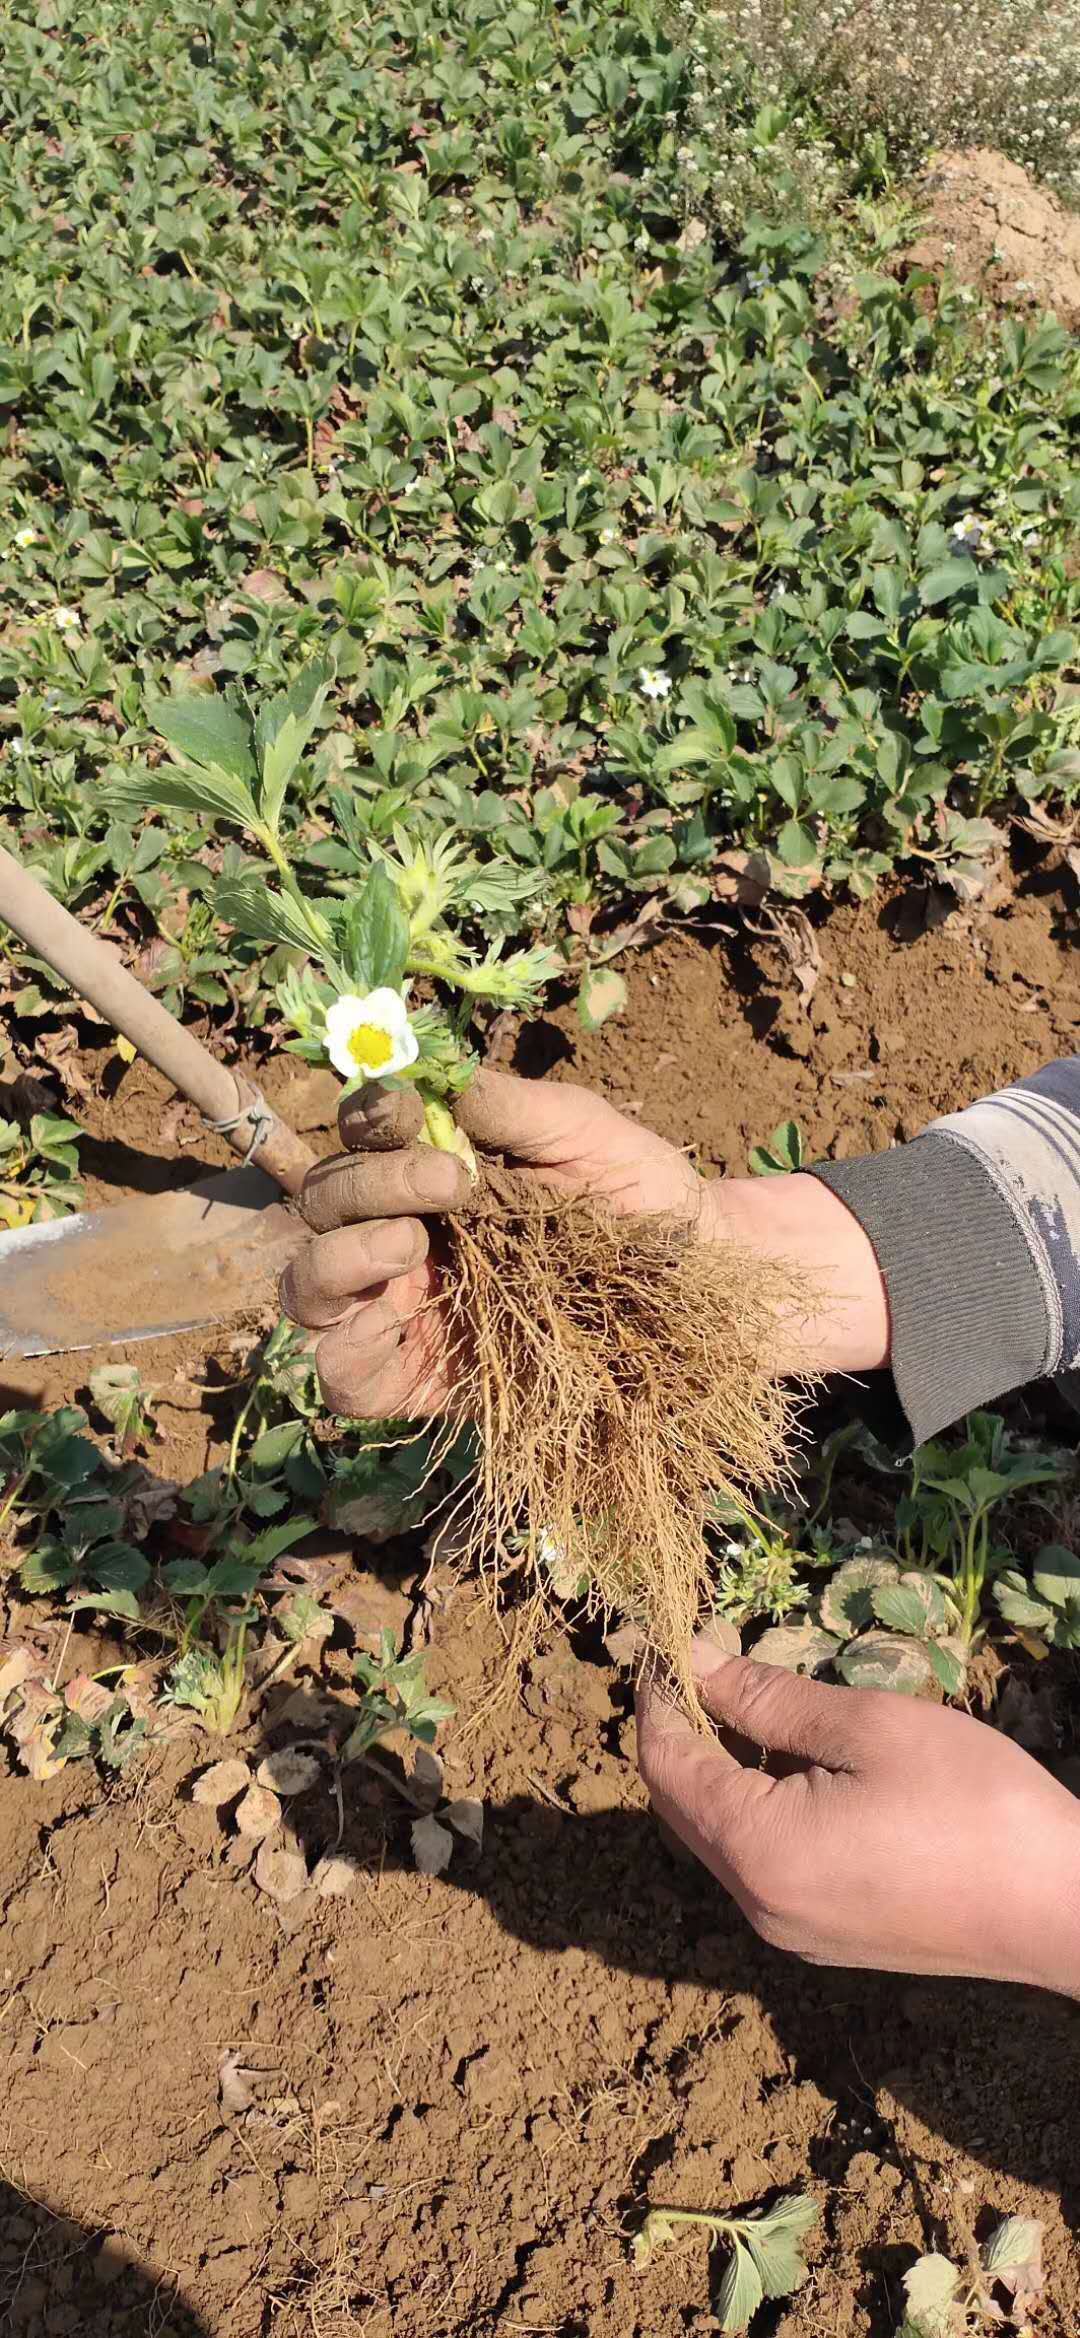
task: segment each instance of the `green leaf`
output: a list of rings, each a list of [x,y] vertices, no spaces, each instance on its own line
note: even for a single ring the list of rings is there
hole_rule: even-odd
[[[587,972],[581,983],[576,1002],[578,1016],[583,1028],[590,1032],[597,1030],[612,1016],[620,1012],[626,1004],[628,991],[624,977],[613,969],[601,968]]]
[[[765,2293],[761,2275],[753,2256],[738,2240],[733,2238],[731,2255],[720,2283],[717,2299],[717,2317],[722,2331],[740,2332],[746,2329],[753,2315],[761,2304]]]
[[[927,1652],[935,1676],[948,1697],[958,1697],[964,1690],[967,1670],[963,1652],[960,1647],[948,1642],[931,1641],[928,1646]]]
[[[101,1467],[101,1454],[96,1446],[80,1435],[60,1437],[47,1443],[42,1439],[35,1448],[35,1457],[53,1485],[71,1490],[89,1480]]]
[[[959,557],[946,560],[928,571],[919,581],[919,596],[924,607],[936,606],[978,581],[979,572],[972,559]]]
[[[226,773],[249,793],[258,775],[250,719],[225,697],[207,692],[150,701],[147,708],[147,719],[181,758],[206,769]]]
[[[163,765],[152,773],[127,775],[106,790],[106,805],[122,810],[171,810],[187,813],[201,813],[213,820],[224,820],[245,829],[257,818],[253,797],[239,781],[222,772],[201,771],[193,767],[173,770]]]
[[[1070,1602],[1080,1598],[1080,1557],[1063,1546],[1054,1544],[1041,1547],[1034,1562],[1033,1580],[1036,1593],[1058,1610],[1064,1610]]]
[[[917,1638],[928,1639],[936,1632],[945,1628],[947,1616],[944,1596],[940,1586],[933,1577],[915,1572],[908,1572],[901,1575],[898,1583],[884,1585],[873,1594],[873,1610],[877,1620],[890,1630]]]
[[[1011,2215],[1003,2220],[989,2237],[981,2252],[983,2267],[990,2281],[1003,2287],[1012,2299],[1012,2317],[1018,2323],[1027,2321],[1032,2309],[1037,2305],[1044,2288],[1043,2248],[1044,2226],[1040,2220]]]
[[[255,1441],[246,1457],[247,1465],[257,1470],[276,1471],[303,1441],[307,1433],[307,1425],[302,1419],[292,1419],[263,1432]]]
[[[51,1540],[40,1545],[23,1559],[19,1568],[19,1578],[24,1589],[33,1594],[45,1594],[64,1587],[74,1580],[77,1570],[73,1557],[57,1542]]]
[[[953,2309],[961,2283],[961,2274],[948,2259],[936,2254],[929,2254],[918,2259],[903,2277],[907,2305],[907,2323],[916,2338],[959,2338],[959,2326]]]
[[[214,891],[214,906],[218,915],[248,939],[298,948],[310,953],[321,926],[327,948],[333,941],[329,924],[309,901],[307,915],[288,894],[272,891],[266,882],[253,877],[223,878]]]
[[[927,1648],[919,1641],[884,1632],[869,1632],[851,1642],[837,1660],[837,1669],[844,1681],[854,1688],[885,1690],[908,1695],[917,1695],[928,1686],[934,1669]]]
[[[180,1559],[168,1563],[161,1570],[162,1580],[167,1589],[178,1597],[193,1597],[206,1594],[209,1584],[209,1571],[203,1563],[195,1559]]]
[[[807,2270],[802,2245],[805,2236],[818,2219],[818,2204],[807,2195],[795,2195],[778,2203],[775,2209],[758,2219],[748,2219],[742,2231],[746,2246],[753,2256],[766,2298],[781,2298],[792,2294],[805,2279]]]
[[[144,1409],[149,1393],[143,1387],[137,1367],[131,1364],[116,1363],[99,1366],[90,1376],[89,1387],[94,1403],[122,1440],[131,1432],[143,1427]]]
[[[102,1614],[112,1615],[134,1622],[140,1621],[140,1611],[135,1593],[123,1589],[112,1591],[86,1589],[73,1598],[70,1604],[71,1615],[86,1610]]]
[[[338,927],[337,945],[348,980],[358,993],[366,993],[382,986],[399,989],[405,972],[409,946],[409,926],[396,886],[382,862],[373,865],[358,896],[350,902]]]
[[[819,1600],[820,1621],[827,1630],[845,1640],[874,1620],[876,1596],[885,1586],[896,1585],[900,1570],[894,1561],[870,1555],[853,1557],[836,1569]]]
[[[809,1676],[818,1672],[835,1659],[842,1643],[830,1633],[813,1624],[807,1617],[796,1623],[784,1623],[768,1628],[747,1652],[752,1660]]]
[[[333,669],[318,662],[307,668],[286,694],[271,699],[262,706],[255,722],[255,745],[260,764],[259,813],[266,824],[276,835],[288,786],[301,757],[316,728],[334,678]]]
[[[791,819],[783,824],[776,837],[776,849],[780,858],[789,868],[800,869],[813,865],[818,859],[818,846],[812,834],[801,822]]]
[[[802,1166],[804,1157],[804,1142],[799,1124],[792,1119],[777,1125],[767,1145],[752,1148],[748,1158],[751,1172],[756,1175],[768,1175],[797,1172]]]
[[[1055,1620],[1054,1608],[1048,1601],[1036,1598],[1026,1579],[1019,1570],[1006,1570],[994,1583],[994,1599],[1004,1619],[1018,1629],[1040,1633],[1051,1629]]]
[[[254,1588],[264,1571],[263,1564],[226,1555],[211,1566],[208,1572],[207,1589],[211,1597],[246,1597]]]
[[[143,1553],[129,1545],[119,1542],[109,1542],[96,1547],[87,1563],[87,1570],[105,1590],[138,1592],[145,1584],[151,1572],[150,1564]]]

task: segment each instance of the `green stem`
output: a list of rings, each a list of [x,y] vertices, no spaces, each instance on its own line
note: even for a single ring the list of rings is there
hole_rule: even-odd
[[[424,1124],[420,1139],[435,1149],[457,1155],[465,1164],[471,1178],[477,1180],[479,1173],[475,1153],[464,1131],[460,1129],[444,1099],[419,1082],[417,1088],[424,1109]]]
[[[257,1382],[253,1382],[247,1397],[238,1414],[230,1442],[226,1468],[227,1482],[230,1488],[234,1485],[238,1464],[240,1438],[255,1400]]]
[[[33,1462],[31,1462],[15,1479],[0,1510],[0,1531],[4,1527],[15,1504],[33,1473]]]

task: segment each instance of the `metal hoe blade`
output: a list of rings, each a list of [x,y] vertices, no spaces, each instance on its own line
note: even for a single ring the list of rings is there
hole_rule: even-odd
[[[0,1359],[87,1350],[105,1344],[144,1340],[206,1325],[261,1306],[273,1296],[277,1275],[304,1238],[303,1224],[282,1205],[278,1186],[258,1169],[240,1168],[171,1194],[136,1200],[0,1234]]]

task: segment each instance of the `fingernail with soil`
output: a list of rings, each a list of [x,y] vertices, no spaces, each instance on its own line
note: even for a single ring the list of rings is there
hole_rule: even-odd
[[[449,1153],[420,1148],[411,1167],[410,1184],[418,1202],[434,1208],[444,1208],[460,1198],[466,1187],[467,1174],[461,1161]]]
[[[691,1650],[691,1663],[693,1671],[699,1676],[706,1676],[716,1671],[719,1658],[741,1656],[741,1640],[737,1627],[724,1618],[715,1618],[695,1635]]]

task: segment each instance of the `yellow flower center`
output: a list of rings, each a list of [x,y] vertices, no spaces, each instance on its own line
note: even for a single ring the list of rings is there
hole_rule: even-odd
[[[347,1050],[360,1071],[376,1071],[384,1067],[393,1054],[393,1042],[389,1034],[381,1027],[371,1024],[360,1024],[350,1033]]]

